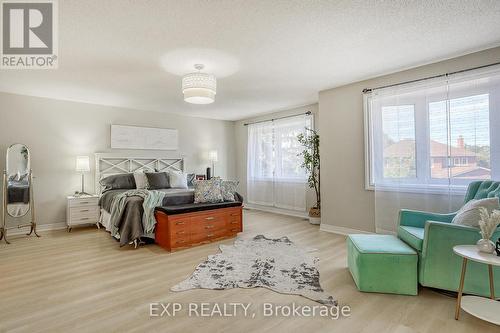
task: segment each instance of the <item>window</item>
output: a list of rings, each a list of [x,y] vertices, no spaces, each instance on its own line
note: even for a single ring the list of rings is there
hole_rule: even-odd
[[[297,137],[300,133],[305,133],[305,128],[312,128],[312,116],[302,115],[283,119],[248,125],[247,184],[247,192],[248,202],[260,205],[272,206],[287,209],[305,211],[306,184],[307,178],[305,171],[301,166],[302,162],[301,152],[303,148],[298,142]]]
[[[447,81],[430,80],[415,84],[377,90],[365,95],[366,147],[367,188],[379,186],[389,189],[425,190],[442,188],[452,186],[462,190],[473,180],[500,179],[500,135],[493,128],[500,128],[500,72],[490,72],[474,73],[453,77],[449,77]]]
[[[402,105],[400,106],[388,106],[382,107],[382,125],[384,166],[383,173],[384,178],[416,178],[415,130],[414,105]]]
[[[448,166],[432,169],[431,178],[453,178],[458,179],[472,177],[475,173],[478,179],[491,179],[490,157],[489,153],[490,149],[489,128],[489,94],[483,94],[429,103],[429,117],[431,152],[431,158],[438,158],[444,155],[449,155],[451,162]],[[478,171],[482,166],[486,167],[480,175]],[[471,165],[467,162],[470,157]]]

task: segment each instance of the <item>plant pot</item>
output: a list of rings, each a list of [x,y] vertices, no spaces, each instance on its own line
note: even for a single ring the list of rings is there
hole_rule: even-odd
[[[309,211],[309,222],[314,225],[319,225],[321,222],[321,214],[320,209],[319,209],[315,207],[311,207]]]
[[[495,245],[491,240],[487,239],[480,239],[476,244],[477,247],[480,252],[487,253],[493,253],[495,250]]]
[[[320,225],[321,223],[321,217],[309,217],[309,220],[310,224],[315,225]]]

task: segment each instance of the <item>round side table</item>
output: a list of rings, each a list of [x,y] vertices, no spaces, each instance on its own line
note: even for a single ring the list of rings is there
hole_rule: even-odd
[[[500,266],[500,258],[494,254],[490,254],[481,252],[477,249],[476,245],[459,245],[453,247],[454,253],[464,258],[463,259],[460,282],[455,315],[455,319],[458,320],[460,312],[460,308],[472,315],[481,319],[495,324],[500,326],[500,302],[495,301],[493,275],[493,266]],[[466,269],[468,260],[470,260],[488,265],[490,290],[490,299],[476,296],[466,296],[462,297]]]

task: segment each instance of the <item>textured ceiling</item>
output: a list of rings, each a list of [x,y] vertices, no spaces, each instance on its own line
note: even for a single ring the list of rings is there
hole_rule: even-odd
[[[59,70],[0,71],[0,91],[154,111],[169,112],[219,119],[235,120],[275,110],[317,102],[318,91],[367,78],[500,45],[500,1],[352,1],[206,0],[153,0],[149,1],[115,0],[59,0]],[[191,105],[183,102],[180,75],[190,71],[193,63],[204,62],[208,70],[219,76],[216,102],[210,105]]]

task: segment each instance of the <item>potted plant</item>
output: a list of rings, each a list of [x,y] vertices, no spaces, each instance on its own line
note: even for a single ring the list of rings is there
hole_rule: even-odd
[[[305,148],[299,155],[303,157],[303,162],[301,166],[305,169],[308,175],[308,186],[314,189],[316,197],[316,205],[310,208],[309,213],[309,220],[311,224],[320,224],[321,219],[321,204],[320,181],[320,164],[319,141],[319,136],[314,129],[306,128],[306,132],[299,134],[297,138],[299,143]]]

